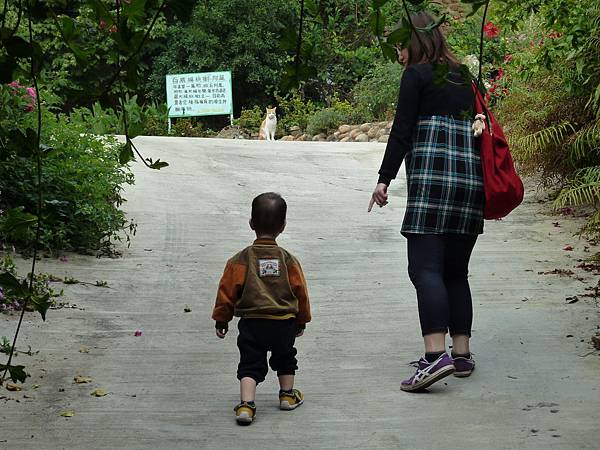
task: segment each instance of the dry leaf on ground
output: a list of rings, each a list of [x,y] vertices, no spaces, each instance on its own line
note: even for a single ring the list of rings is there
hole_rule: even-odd
[[[94,389],[96,390],[92,391],[90,395],[97,397],[102,397],[107,395],[109,393],[102,389]]]
[[[60,413],[60,416],[65,417],[73,417],[75,415],[74,411],[70,410],[66,411],[64,411]]]
[[[74,382],[77,384],[90,383],[92,380],[92,378],[79,375],[74,377]]]
[[[9,391],[21,391],[22,389],[23,388],[15,384],[9,383],[6,384],[6,389]]]

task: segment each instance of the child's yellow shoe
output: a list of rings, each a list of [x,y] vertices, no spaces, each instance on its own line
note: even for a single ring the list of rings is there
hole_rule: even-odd
[[[243,425],[247,425],[251,424],[255,416],[256,412],[256,407],[254,402],[250,403],[243,401],[234,408],[236,415],[236,420],[238,424]]]
[[[297,389],[292,389],[289,391],[280,391],[279,395],[280,405],[280,410],[291,410],[295,409],[303,403],[304,399],[303,395],[301,391]]]

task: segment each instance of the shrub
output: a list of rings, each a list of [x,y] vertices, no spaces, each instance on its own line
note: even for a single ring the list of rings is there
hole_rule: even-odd
[[[46,110],[43,115],[42,142],[44,150],[42,178],[43,197],[41,247],[49,251],[75,250],[84,251],[95,250],[114,239],[119,239],[123,230],[127,238],[135,231],[135,226],[119,208],[125,200],[122,196],[123,184],[133,184],[134,178],[129,169],[120,165],[119,160],[120,146],[114,137],[99,137],[89,133],[89,127],[81,122],[72,122],[64,115],[56,116]],[[19,223],[31,224],[35,222],[37,194],[35,165],[29,154],[12,150],[7,146],[0,154],[0,240],[14,244],[25,251],[33,245],[33,233],[30,227],[14,227]],[[21,112],[14,108],[10,117],[13,127],[31,125],[36,119],[35,114]],[[1,119],[0,128],[7,129]]]
[[[374,69],[356,85],[352,91],[353,102],[357,111],[357,116],[361,117],[363,121],[387,120],[393,117],[395,108],[397,103],[401,77],[403,72],[403,66],[397,63],[386,62],[376,65]]]
[[[337,129],[341,125],[351,123],[351,124],[361,122],[361,117],[352,105],[347,101],[341,101],[334,99],[330,107],[319,110],[309,118],[307,128],[307,133],[314,135],[321,133],[329,134]]]
[[[296,126],[303,130],[307,130],[308,120],[319,108],[310,100],[306,100],[299,90],[284,97],[277,96],[278,108],[278,130],[289,132],[291,127]]]
[[[238,126],[251,132],[258,132],[262,122],[266,114],[266,111],[258,106],[255,106],[251,109],[242,109],[241,112],[240,117],[234,121],[234,125],[238,125]]]

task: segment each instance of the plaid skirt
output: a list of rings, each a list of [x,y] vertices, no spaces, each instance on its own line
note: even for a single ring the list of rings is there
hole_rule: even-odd
[[[454,118],[450,116],[419,117],[414,135],[412,148],[405,157],[408,193],[407,205],[401,233],[434,234],[461,234],[474,235],[483,233],[484,188],[479,151],[475,144],[470,121]]]

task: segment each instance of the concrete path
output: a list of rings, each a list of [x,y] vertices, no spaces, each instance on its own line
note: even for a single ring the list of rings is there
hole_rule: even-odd
[[[421,347],[414,291],[406,273],[406,243],[399,233],[405,197],[403,178],[392,185],[390,205],[367,216],[366,209],[384,148],[383,144],[263,142],[138,137],[137,143],[148,156],[167,160],[171,166],[157,173],[135,164],[137,184],[126,193],[128,214],[139,224],[137,235],[120,260],[69,255],[69,261],[43,260],[42,270],[88,282],[107,281],[109,289],[83,284],[65,286],[66,298],[77,308],[49,311],[47,324],[29,313],[18,347],[40,351],[36,356],[18,355],[16,362],[26,365],[31,375],[22,392],[12,393],[0,388],[0,449],[292,449],[599,449],[600,359],[588,341],[599,325],[598,307],[581,294],[598,279],[574,267],[588,244],[571,236],[578,223],[544,214],[532,192],[520,209],[504,221],[487,223],[472,260],[471,279],[475,305],[474,348],[479,368],[469,380],[450,378],[422,394],[401,393],[398,383],[413,370],[406,364],[420,355]],[[314,319],[298,343],[300,366],[296,384],[306,393],[306,404],[294,412],[278,411],[276,379],[271,373],[257,393],[258,418],[251,427],[237,427],[231,410],[238,400],[236,328],[223,341],[216,339],[210,315],[217,285],[226,259],[254,239],[247,225],[252,197],[268,189],[280,192],[289,201],[288,227],[278,242],[296,255],[303,264],[310,290]],[[17,317],[0,314],[0,335],[12,336]],[[537,273],[558,268],[574,269],[576,277]],[[90,384],[73,384],[76,374],[93,378]],[[109,393],[99,399],[89,394],[97,387]],[[578,303],[567,304],[566,297],[580,294]],[[73,418],[60,417],[63,411],[74,411]],[[562,250],[569,243],[575,251]]]

